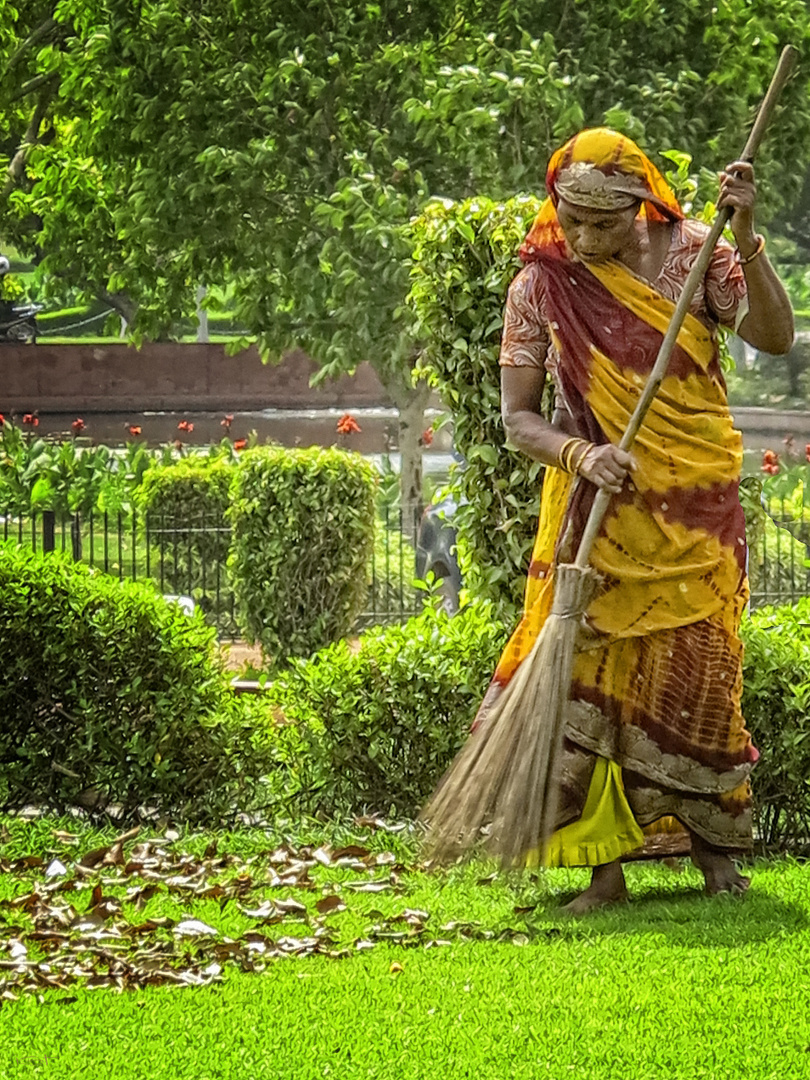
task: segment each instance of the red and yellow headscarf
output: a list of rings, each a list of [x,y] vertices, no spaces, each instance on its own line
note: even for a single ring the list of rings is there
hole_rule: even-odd
[[[581,131],[553,154],[547,170],[546,185],[549,197],[543,203],[536,219],[520,251],[521,258],[528,262],[542,252],[555,247],[561,251],[565,249],[565,239],[557,217],[556,207],[561,193],[558,188],[576,191],[578,181],[587,188],[589,179],[598,191],[615,192],[625,197],[642,201],[640,213],[652,221],[669,221],[682,219],[684,214],[673,192],[660,172],[632,140],[618,132],[607,128],[595,128]],[[594,205],[583,192],[581,205]],[[567,196],[574,203],[575,197]]]

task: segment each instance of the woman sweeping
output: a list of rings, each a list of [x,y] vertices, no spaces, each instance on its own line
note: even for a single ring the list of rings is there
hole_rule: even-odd
[[[520,252],[525,265],[510,285],[501,350],[502,412],[508,439],[520,450],[547,465],[538,533],[529,570],[524,614],[502,657],[476,722],[480,722],[527,655],[552,607],[555,563],[572,560],[597,488],[614,495],[590,559],[604,584],[589,608],[575,657],[561,769],[558,825],[543,856],[547,864],[592,867],[592,885],[568,906],[575,914],[628,897],[620,861],[626,855],[690,850],[710,893],[745,890],[749,882],[735,870],[731,856],[751,849],[750,771],[758,756],[740,712],[742,647],[737,628],[747,598],[745,524],[738,494],[743,444],[729,414],[717,346],[718,324],[731,328],[754,347],[772,354],[785,353],[794,341],[790,304],[754,229],[755,186],[752,166],[736,161],[721,176],[719,207],[729,206],[736,248],[721,240],[678,339],[667,373],[630,455],[616,447],[655,358],[679,291],[709,229],[685,216],[663,176],[631,140],[607,128],[583,131],[553,155],[545,181],[549,195]],[[553,424],[539,415],[546,374],[555,382],[556,406]]]

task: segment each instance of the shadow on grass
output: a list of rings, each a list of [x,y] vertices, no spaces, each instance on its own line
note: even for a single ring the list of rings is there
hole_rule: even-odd
[[[706,896],[696,878],[671,884],[659,889],[653,887],[637,891],[629,881],[631,902],[579,917],[561,915],[560,907],[576,896],[576,892],[544,897],[537,908],[537,914],[554,922],[552,930],[538,931],[568,937],[604,935],[627,936],[650,934],[664,937],[669,945],[689,947],[738,948],[805,931],[810,924],[805,906],[757,888],[755,874],[751,888],[745,895]]]

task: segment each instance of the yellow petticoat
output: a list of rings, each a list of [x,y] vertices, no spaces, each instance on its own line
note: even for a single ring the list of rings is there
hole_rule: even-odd
[[[611,862],[643,845],[645,836],[633,815],[625,795],[620,765],[602,757],[597,756],[584,808],[580,819],[565,826],[554,833],[549,841],[542,864],[551,867],[596,866]],[[537,866],[539,862],[539,850],[534,850],[527,857],[525,866]]]

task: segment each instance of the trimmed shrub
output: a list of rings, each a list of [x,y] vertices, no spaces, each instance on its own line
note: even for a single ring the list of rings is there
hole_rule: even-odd
[[[214,652],[214,633],[197,613],[192,619],[144,585],[120,582],[54,553],[43,557],[3,543],[0,547],[0,765],[0,806],[14,810],[28,803],[43,804],[62,812],[73,805],[100,812],[108,804],[120,804],[125,818],[134,817],[143,804],[192,820],[216,822],[233,810],[235,800],[248,798],[253,775],[240,747],[241,731],[227,679]]]
[[[231,492],[232,500],[228,515],[232,528],[231,551],[228,562],[236,598],[240,625],[248,641],[259,643],[277,665],[290,658],[306,656],[348,634],[365,603],[374,533],[374,498],[377,474],[373,466],[359,455],[334,448],[293,450],[276,447],[257,447],[242,454]]]
[[[273,723],[274,784],[304,810],[326,816],[369,809],[401,816],[414,816],[462,745],[507,638],[507,629],[494,618],[491,604],[473,604],[451,619],[431,606],[404,625],[373,629],[362,636],[358,648],[341,641],[306,661],[298,661],[272,684],[267,702]],[[810,844],[810,598],[793,607],[765,608],[744,620],[742,634],[745,644],[743,713],[762,757],[753,774],[755,826],[761,851],[805,851]]]
[[[172,464],[155,466],[145,474],[139,496],[140,506],[147,515],[150,543],[153,549],[152,576],[164,591],[191,596],[200,603],[206,613],[221,615],[231,607],[230,587],[227,575],[227,563],[230,541],[230,529],[226,517],[229,501],[229,490],[238,465],[234,461],[222,458],[191,456]],[[226,594],[217,599],[220,590]]]
[[[286,758],[295,777],[302,808],[327,816],[367,808],[395,815],[414,816],[463,742],[506,640],[506,629],[493,618],[491,605],[468,606],[453,618],[431,605],[405,624],[369,630],[354,649],[347,641],[338,642],[307,661],[298,661],[275,681],[268,694],[270,713],[284,718],[289,726],[277,729],[279,739],[288,743]]]
[[[516,254],[541,203],[534,197],[522,196],[501,204],[482,197],[456,203],[434,201],[409,227],[415,247],[411,294],[407,300],[417,314],[426,344],[419,358],[422,372],[441,395],[454,420],[454,446],[465,458],[465,468],[452,471],[450,486],[459,505],[454,521],[458,529],[460,562],[465,584],[473,597],[494,601],[498,613],[509,622],[520,609],[537,519],[544,466],[507,446],[501,420],[498,360],[507,288],[520,265]],[[551,393],[546,394],[546,412],[550,415]]]
[[[761,755],[753,775],[755,819],[762,849],[799,851],[810,846],[810,599],[804,599],[795,605],[762,608],[743,621],[742,636],[745,644],[743,714]]]

